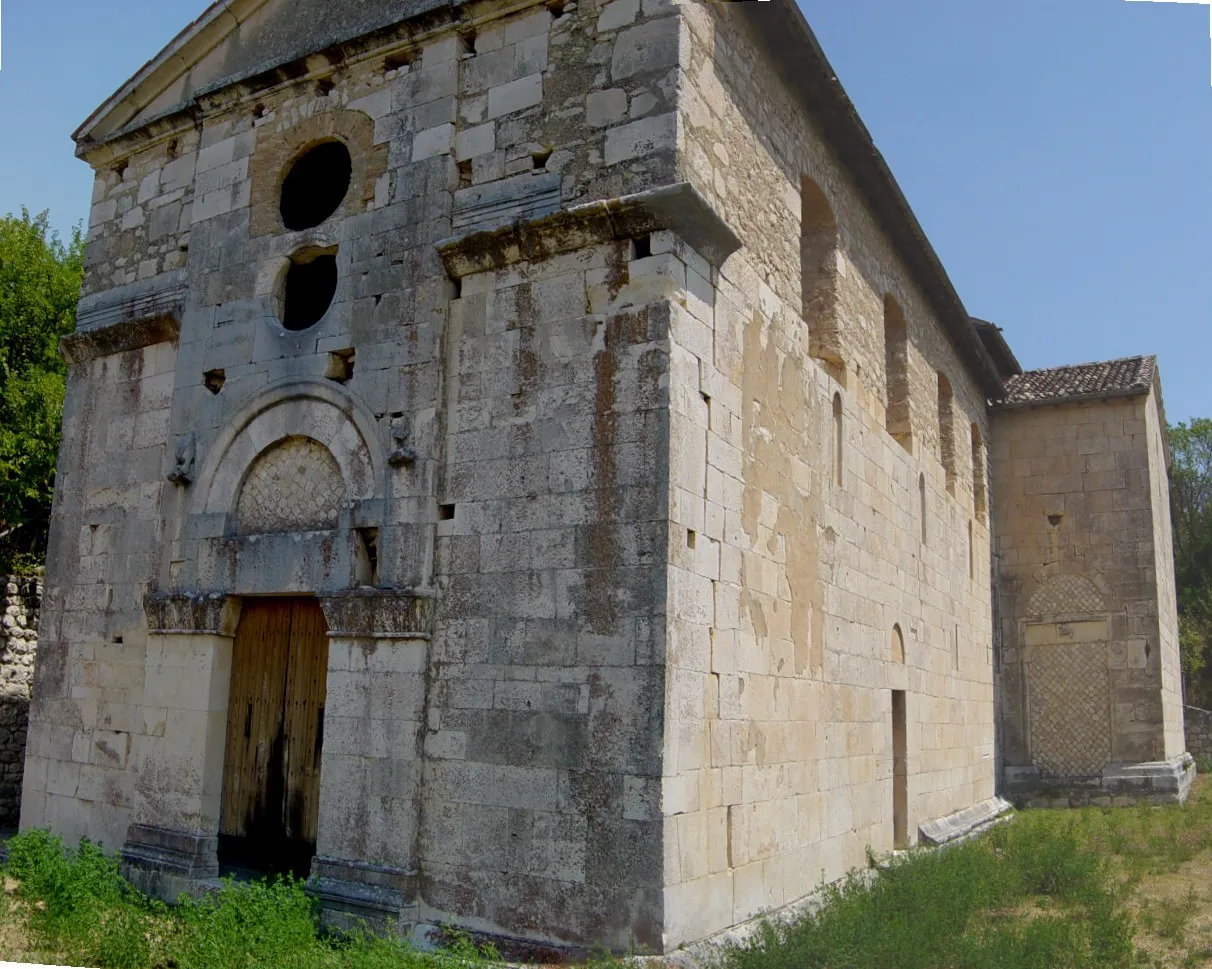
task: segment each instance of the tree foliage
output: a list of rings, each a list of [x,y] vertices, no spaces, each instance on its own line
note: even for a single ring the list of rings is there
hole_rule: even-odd
[[[20,217],[0,217],[0,572],[28,569],[40,561],[45,551],[58,450],[65,384],[65,367],[58,354],[58,340],[73,329],[82,273],[82,238],[78,226],[66,245],[50,230],[47,213],[33,216],[23,209]]]
[[[1170,487],[1175,567],[1183,664],[1193,694],[1189,699],[1206,703],[1212,695],[1207,680],[1209,648],[1212,644],[1212,419],[1198,418],[1168,428],[1172,460]]]

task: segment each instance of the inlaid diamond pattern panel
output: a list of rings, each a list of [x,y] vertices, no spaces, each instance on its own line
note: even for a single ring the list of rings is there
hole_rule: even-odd
[[[1062,614],[1095,613],[1105,612],[1107,608],[1105,598],[1091,580],[1084,576],[1073,574],[1064,574],[1051,577],[1030,598],[1026,613],[1030,616],[1042,616]]]
[[[1101,643],[1037,646],[1028,663],[1028,679],[1032,761],[1042,774],[1054,776],[1089,776],[1099,774],[1110,760],[1109,686],[1106,645]]]
[[[336,527],[345,489],[341,471],[331,453],[315,440],[293,436],[269,448],[256,459],[243,484],[236,511],[237,527],[241,533],[267,533],[327,529]]]

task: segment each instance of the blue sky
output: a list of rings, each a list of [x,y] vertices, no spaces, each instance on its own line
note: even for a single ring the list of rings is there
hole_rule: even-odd
[[[1001,324],[1024,366],[1037,367],[1150,352],[1160,356],[1168,415],[1172,421],[1212,414],[1209,294],[1212,253],[1212,87],[1209,83],[1209,10],[1202,5],[1095,0],[800,0],[809,20],[932,241],[970,312]],[[0,212],[50,208],[53,223],[65,230],[87,215],[91,181],[87,166],[73,157],[69,134],[98,104],[205,6],[203,0],[124,0],[116,6],[83,0],[11,0],[3,6],[3,66],[0,87]]]

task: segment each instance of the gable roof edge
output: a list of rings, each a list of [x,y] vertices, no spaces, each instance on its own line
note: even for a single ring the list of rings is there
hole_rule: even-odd
[[[195,62],[211,50],[269,0],[215,0],[199,17],[185,27],[158,53],[138,70],[113,94],[94,110],[73,133],[72,138],[78,145],[91,139],[92,132],[121,105],[144,87],[159,85],[140,101],[147,104],[189,70]],[[116,130],[122,130],[131,119],[125,119]],[[188,58],[183,53],[188,50],[192,52]]]

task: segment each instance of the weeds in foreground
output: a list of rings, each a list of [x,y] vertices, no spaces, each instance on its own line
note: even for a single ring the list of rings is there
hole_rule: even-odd
[[[321,932],[314,903],[298,880],[284,879],[268,882],[226,882],[221,889],[198,900],[185,896],[172,908],[144,897],[122,879],[116,862],[85,840],[74,850],[66,848],[60,837],[32,829],[8,841],[9,858],[5,873],[14,886],[16,901],[9,901],[9,914],[23,917],[30,950],[105,969],[140,969],[173,965],[179,969],[285,969],[463,969],[492,959],[496,953],[473,944],[467,936],[455,934],[450,949],[424,954],[402,941],[361,931],[332,936]]]
[[[818,914],[782,924],[768,923],[753,942],[724,952],[720,969],[926,969],[943,966],[970,969],[1019,969],[1055,967],[1111,969],[1136,965],[1132,918],[1103,861],[1083,849],[1077,819],[1044,814],[1028,823],[1000,827],[981,839],[940,852],[917,854],[895,863],[871,883],[856,877],[830,892],[825,906]]]
[[[979,839],[944,851],[912,853],[870,879],[857,876],[829,891],[825,906],[814,916],[767,925],[751,943],[722,951],[717,969],[1048,969],[1134,969],[1141,966],[1198,966],[1212,958],[1212,913],[1202,887],[1212,859],[1212,785],[1201,780],[1187,806],[1030,811]],[[467,936],[450,933],[446,950],[421,953],[400,940],[358,932],[334,936],[321,932],[314,904],[298,881],[227,883],[219,891],[169,907],[145,898],[122,880],[116,862],[86,841],[71,851],[47,832],[29,831],[11,840],[0,907],[0,958],[17,956],[119,969],[279,969],[467,969],[496,959],[494,951],[476,947]],[[594,969],[622,966],[607,957],[594,961]]]

